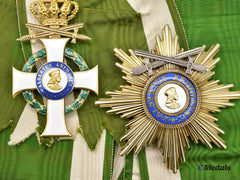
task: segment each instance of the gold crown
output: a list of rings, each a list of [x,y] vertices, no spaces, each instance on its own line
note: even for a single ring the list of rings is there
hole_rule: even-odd
[[[31,2],[30,9],[31,11],[34,16],[40,21],[43,26],[67,26],[69,20],[73,19],[77,13],[79,9],[79,5],[76,2],[68,0],[39,0],[41,1],[36,1],[32,3]],[[62,4],[60,8],[59,6],[60,2]]]

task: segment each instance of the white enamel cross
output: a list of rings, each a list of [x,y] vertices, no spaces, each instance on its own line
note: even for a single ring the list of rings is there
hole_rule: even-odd
[[[71,134],[68,130],[66,126],[64,111],[64,99],[53,100],[51,99],[47,99],[47,121],[46,126],[41,136],[71,136]],[[74,88],[88,89],[98,94],[98,66],[90,70],[86,71],[73,72],[74,80]],[[37,82],[36,84],[37,73],[33,73],[23,72],[13,68],[13,90],[12,95],[14,96],[23,91],[33,89],[37,89]],[[64,49],[67,42],[70,38],[62,38],[60,39],[41,39],[46,49],[47,55],[47,62],[56,62],[63,63],[63,59]],[[61,81],[65,81],[63,77]],[[44,77],[43,80],[44,82]]]

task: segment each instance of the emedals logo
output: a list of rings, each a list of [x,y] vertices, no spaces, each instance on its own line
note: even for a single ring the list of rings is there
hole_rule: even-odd
[[[215,166],[209,165],[199,165],[198,168],[199,171],[225,171],[223,170],[228,171],[231,169],[231,166],[229,166],[226,164],[224,165],[219,165]]]

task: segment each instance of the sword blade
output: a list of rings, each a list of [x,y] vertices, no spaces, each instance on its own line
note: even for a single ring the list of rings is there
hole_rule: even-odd
[[[183,52],[173,56],[171,56],[179,59],[184,58],[185,58],[189,56],[193,56],[198,54],[202,52],[203,50],[203,48],[201,47],[197,47],[199,48],[196,48]],[[139,56],[142,56],[147,57],[144,55],[148,55],[149,57],[150,59],[152,54],[154,57],[155,55],[160,56],[162,56],[157,54],[156,54],[145,51],[139,50],[135,50],[134,53]]]
[[[58,35],[63,35],[67,37],[73,37],[74,33],[66,31],[64,31],[57,29],[46,27],[34,24],[27,23],[26,26],[26,27],[30,27],[32,28],[41,30],[47,32],[52,32]],[[76,34],[76,38],[78,39],[85,40],[91,40],[91,38],[85,35],[81,34]]]
[[[132,72],[130,73],[134,75],[139,75],[147,71],[147,69],[145,65],[144,65],[142,66],[141,66],[134,68]],[[151,64],[153,69],[163,65],[167,63],[163,61],[157,61],[152,63]]]
[[[33,34],[35,35],[34,38],[31,34],[22,36],[16,40],[20,41],[24,41],[31,40],[35,38],[40,38],[45,36],[52,35],[55,33],[53,32],[47,32],[46,31],[42,32]],[[77,28],[81,28],[85,25],[83,23],[79,23],[77,24],[71,25],[64,27],[59,28],[58,30],[65,31],[73,30],[73,29]],[[30,22],[29,24],[31,24]],[[30,25],[29,26],[30,28]]]
[[[156,54],[152,54],[152,53],[145,52],[144,54],[144,58],[145,57],[157,60],[162,61],[169,63],[175,64],[177,65],[186,67],[187,65],[187,61],[181,60],[174,57],[170,57]],[[135,54],[138,55],[138,54],[139,53]]]
[[[198,54],[202,52],[203,50],[203,48],[201,47],[197,47],[199,48],[196,48],[186,51],[183,52],[173,56],[173,57],[181,59],[181,58],[185,58],[189,56],[193,56]]]
[[[58,30],[65,31],[73,30],[74,29],[78,28],[78,29],[83,27],[84,24],[82,23],[77,23],[79,24],[75,24],[64,27],[59,28]],[[53,32],[42,32],[40,33],[36,33],[35,37],[36,35],[36,37],[41,36],[51,35],[55,33]]]
[[[160,60],[152,63],[151,63],[153,68],[156,68],[163,65],[167,63],[170,63],[178,65],[183,67],[187,67],[187,65],[188,61],[186,61],[178,59],[179,58],[187,58],[185,57],[196,55],[202,52],[203,51],[202,47],[197,47],[199,48],[192,49],[178,54],[172,57],[157,55],[159,54],[155,54],[140,50],[135,50],[135,54],[139,56],[141,56],[157,60]],[[132,74],[137,75],[139,75],[147,71],[147,68],[144,66],[139,66],[141,67],[136,67],[132,72]],[[193,65],[192,69],[198,71],[203,72],[208,70],[205,66],[198,64],[193,64]]]

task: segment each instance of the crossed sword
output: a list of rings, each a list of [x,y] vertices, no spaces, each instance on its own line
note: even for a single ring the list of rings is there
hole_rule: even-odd
[[[164,56],[148,52],[140,50],[136,50],[134,51],[135,55],[141,56],[145,58],[143,60],[145,64],[145,65],[137,67],[130,73],[134,75],[139,75],[147,71],[148,71],[148,76],[150,76],[154,75],[153,69],[161,66],[168,63],[174,64],[183,67],[187,68],[186,71],[187,74],[191,74],[192,69],[193,70],[197,71],[202,72],[208,71],[208,69],[204,66],[200,64],[193,63],[194,59],[195,59],[193,56],[197,55],[203,51],[203,49],[202,47],[198,47],[198,48],[193,49],[183,52],[171,57],[167,56]],[[158,60],[158,61],[151,63],[149,62],[149,58],[156,60]],[[184,58],[188,58],[188,61],[182,60],[181,59]]]
[[[198,48],[193,49],[183,52],[171,57],[167,56],[164,56],[144,51],[140,50],[136,50],[134,51],[135,55],[141,56],[145,58],[143,60],[145,64],[145,65],[137,67],[130,73],[134,75],[139,75],[147,71],[148,71],[148,76],[150,76],[154,75],[153,69],[161,66],[165,64],[169,63],[181,66],[187,68],[186,71],[187,74],[191,74],[192,69],[193,70],[201,72],[209,71],[208,70],[204,65],[193,63],[194,59],[196,58],[192,57],[196,55],[203,51],[202,47],[198,47]],[[32,40],[33,44],[34,43],[36,38],[41,38],[45,36],[56,35],[60,35],[72,38],[72,43],[76,43],[76,39],[87,40],[91,40],[91,38],[87,36],[82,34],[78,34],[79,27],[80,28],[82,28],[84,24],[80,23],[59,28],[54,28],[46,27],[30,23],[27,23],[26,26],[31,29],[30,30],[30,34],[29,35],[25,35],[17,39],[19,41],[23,41]],[[41,30],[43,32],[37,33],[33,33],[33,29]],[[158,60],[158,61],[151,63],[150,64],[149,58],[151,59]],[[182,60],[181,59],[184,58],[188,58],[188,61]],[[70,30],[74,30],[74,32],[69,32]]]
[[[79,23],[77,24],[71,25],[64,27],[56,28],[46,27],[30,23],[28,23],[27,22],[26,27],[30,28],[30,33],[29,35],[25,35],[17,39],[19,41],[23,41],[32,40],[33,43],[37,42],[35,40],[35,39],[40,38],[47,36],[55,35],[59,35],[72,38],[72,43],[76,43],[76,39],[87,40],[91,40],[91,38],[83,34],[78,34],[78,31],[80,27],[81,29],[84,25],[83,23]],[[33,29],[36,29],[41,31],[43,32],[35,33],[33,31]],[[70,30],[74,30],[74,32],[69,32]]]

